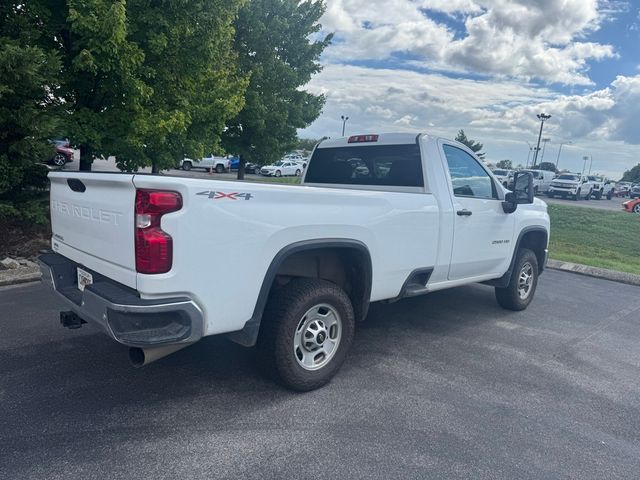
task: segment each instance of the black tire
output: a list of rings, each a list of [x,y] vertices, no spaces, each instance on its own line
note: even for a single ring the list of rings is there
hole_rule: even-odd
[[[55,154],[51,161],[54,165],[60,167],[64,166],[67,162],[66,156],[60,153],[56,153],[58,154]]]
[[[600,200],[602,198],[603,194],[603,192],[601,191],[599,191],[595,193],[595,198],[596,200]]]
[[[633,207],[632,211],[633,213],[640,214],[640,203],[638,203]]]
[[[192,166],[191,162],[183,162],[182,167],[183,170],[187,171],[191,170]]]
[[[613,196],[613,191],[609,191],[606,196],[607,200],[612,200]]]
[[[532,300],[534,296],[538,280],[538,263],[537,258],[533,251],[524,248],[518,250],[512,274],[508,286],[503,288],[495,287],[495,294],[498,304],[505,309],[516,311],[525,310]],[[528,292],[525,298],[521,297],[519,290],[519,283],[522,272],[526,265],[530,265],[532,277]]]
[[[591,199],[592,191],[591,189],[588,194],[585,196],[585,200],[587,200],[587,201]]]
[[[215,168],[216,173],[220,174],[224,173],[225,169],[223,165],[221,164],[217,164]]]
[[[281,175],[281,171],[277,170],[276,171],[274,175],[276,177],[281,177],[282,173]]]
[[[300,391],[310,391],[325,385],[337,373],[345,359],[354,337],[355,325],[353,307],[347,294],[337,285],[326,280],[302,278],[293,280],[284,286],[272,292],[265,308],[257,345],[262,364],[276,381],[290,389]],[[299,364],[294,347],[294,338],[306,312],[318,304],[328,304],[339,314],[342,323],[340,339],[333,354],[325,365],[315,370],[307,370]]]
[[[300,176],[301,172],[300,170],[296,170],[295,175],[296,177]]]
[[[574,201],[578,201],[580,198],[580,190],[579,188],[574,196],[573,194],[573,199]]]

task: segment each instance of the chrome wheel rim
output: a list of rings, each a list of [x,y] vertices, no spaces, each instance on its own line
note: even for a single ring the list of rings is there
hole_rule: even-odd
[[[328,364],[335,354],[339,347],[342,333],[342,320],[335,308],[328,304],[318,304],[309,309],[301,318],[296,328],[293,345],[293,352],[297,362],[303,369],[310,371],[318,370]]]
[[[56,154],[54,157],[53,161],[56,166],[63,166],[65,163],[65,157],[61,154]]]
[[[523,300],[527,298],[530,294],[532,289],[533,281],[533,268],[530,262],[526,262],[522,267],[519,274],[518,281],[518,293],[519,297]]]

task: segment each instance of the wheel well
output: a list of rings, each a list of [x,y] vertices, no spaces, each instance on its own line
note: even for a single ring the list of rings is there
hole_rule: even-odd
[[[521,239],[519,244],[519,248],[527,248],[533,251],[537,257],[539,272],[541,272],[544,268],[545,254],[545,250],[547,246],[547,233],[540,230],[534,230],[525,233]]]
[[[300,251],[292,254],[285,258],[278,268],[271,288],[283,286],[295,278],[319,278],[332,282],[344,289],[351,300],[354,309],[355,319],[360,320],[365,317],[368,309],[371,284],[371,271],[370,260],[365,252],[360,249],[351,247],[321,247]]]

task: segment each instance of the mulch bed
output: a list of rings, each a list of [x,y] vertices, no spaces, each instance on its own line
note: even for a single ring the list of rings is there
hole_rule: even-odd
[[[22,223],[0,223],[0,260],[6,257],[15,258],[20,258],[35,259],[41,250],[50,248],[51,231],[49,224],[45,225],[37,225]]]

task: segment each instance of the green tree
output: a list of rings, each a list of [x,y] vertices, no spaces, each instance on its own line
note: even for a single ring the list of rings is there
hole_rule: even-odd
[[[227,120],[238,114],[244,104],[243,95],[248,81],[237,72],[236,55],[232,49],[234,30],[233,23],[242,2],[236,0],[168,0],[153,2],[146,0],[129,0],[128,7],[130,38],[144,53],[141,72],[151,93],[142,100],[136,115],[135,129],[129,134],[131,150],[117,160],[120,167],[129,170],[134,170],[138,167],[152,165],[154,173],[163,168],[174,167],[183,156],[198,158],[213,152],[221,153],[220,139]]]
[[[128,38],[127,0],[28,0],[15,3],[24,5],[30,16],[29,24],[40,33],[33,38],[41,48],[55,53],[61,61],[62,67],[59,71],[51,70],[50,75],[58,80],[59,86],[52,92],[60,107],[62,133],[81,148],[80,170],[90,170],[94,156],[120,155],[131,147],[131,133],[135,128],[141,101],[150,95],[150,90],[141,78],[140,69],[145,56],[140,48]]]
[[[483,149],[483,144],[467,138],[465,133],[461,128],[455,138],[455,140],[465,145],[475,153],[480,159],[484,159],[485,153],[479,151]]]
[[[621,180],[622,181],[637,183],[640,183],[640,163],[625,172],[624,172],[623,176]]]
[[[308,139],[298,138],[295,147],[297,149],[307,151],[312,151],[315,147],[321,140],[319,139]]]
[[[53,148],[46,143],[56,130],[55,118],[51,109],[51,92],[56,83],[49,79],[51,73],[59,70],[59,62],[54,54],[32,45],[37,30],[29,25],[26,8],[20,8],[14,1],[0,4],[0,219],[5,221],[26,220],[32,223],[46,223],[46,205],[40,198],[47,183],[46,175],[47,169],[38,162],[52,156]]]
[[[330,42],[333,35],[314,40],[321,27],[318,22],[325,9],[324,2],[307,0],[252,0],[242,8],[236,22],[236,32],[234,47],[239,56],[240,74],[251,76],[245,96],[245,105],[239,114],[227,123],[227,129],[223,137],[223,144],[228,152],[240,155],[239,179],[244,178],[244,166],[247,161],[263,164],[276,159],[296,144],[296,131],[309,125],[320,114],[325,98],[311,94],[301,89],[321,68],[318,62],[321,53]]]
[[[549,171],[556,173],[557,171],[555,164],[552,162],[541,162],[536,168],[540,170],[544,170]]]
[[[512,169],[512,161],[507,159],[499,161],[496,163],[496,167],[502,169]]]

